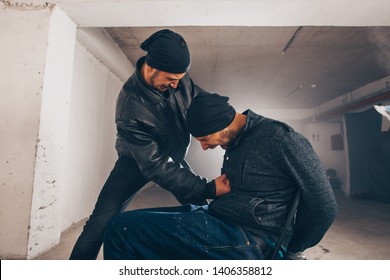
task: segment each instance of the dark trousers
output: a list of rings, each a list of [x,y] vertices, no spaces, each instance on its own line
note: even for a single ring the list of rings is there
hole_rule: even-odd
[[[122,213],[111,220],[107,226],[104,241],[104,259],[142,259],[162,259],[166,260],[193,259],[201,260],[212,259],[265,259],[261,246],[251,234],[242,227],[235,224],[223,221],[211,215],[205,206],[183,205],[184,206],[136,210]]]
[[[134,196],[148,181],[141,173],[134,159],[125,157],[119,157],[115,165],[103,187],[99,195],[94,209],[84,227],[82,232],[77,241],[72,251],[70,258],[74,260],[87,259],[96,259],[102,244],[105,228],[108,221],[126,208],[130,201]]]

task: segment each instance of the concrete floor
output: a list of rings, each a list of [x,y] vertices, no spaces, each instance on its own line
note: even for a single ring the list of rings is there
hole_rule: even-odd
[[[352,198],[348,198],[343,194],[341,190],[335,190],[335,193],[339,208],[336,220],[321,242],[313,248],[307,250],[307,255],[309,259],[314,260],[390,260],[390,252],[389,248],[390,240],[390,203],[385,203],[369,200]],[[128,209],[176,205],[178,204],[171,194],[161,188],[150,185],[146,185],[130,204]],[[39,260],[64,260],[68,259],[73,246],[81,231],[85,221],[85,219],[79,223],[74,225],[63,233],[59,245],[48,252],[36,258]],[[100,252],[98,259],[102,259],[102,252]]]

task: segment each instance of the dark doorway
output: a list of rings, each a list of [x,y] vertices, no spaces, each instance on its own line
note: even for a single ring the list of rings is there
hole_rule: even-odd
[[[345,119],[350,173],[350,193],[351,197],[360,197],[390,202],[390,131],[381,132],[382,116],[372,107],[371,109],[357,113],[348,113],[344,115]]]

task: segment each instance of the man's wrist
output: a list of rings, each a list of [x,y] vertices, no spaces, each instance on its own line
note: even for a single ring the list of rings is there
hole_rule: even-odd
[[[215,180],[213,180],[211,181],[207,183],[206,182],[206,187],[205,192],[206,198],[208,198],[212,199],[216,198],[216,187]]]

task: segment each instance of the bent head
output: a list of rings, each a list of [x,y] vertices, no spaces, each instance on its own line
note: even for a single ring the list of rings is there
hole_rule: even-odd
[[[194,138],[200,142],[203,150],[212,149],[220,145],[225,150],[235,138],[237,134],[237,122],[234,121],[236,117],[236,110],[226,101],[230,98],[216,94],[201,93],[193,99],[187,113],[187,128]]]
[[[142,71],[145,82],[154,89],[158,91],[162,92],[170,88],[176,89],[178,86],[180,79],[182,79],[185,75],[185,73],[179,73],[179,74],[162,71],[151,67],[145,63],[143,67],[143,71]]]
[[[227,149],[227,148],[231,142],[235,139],[236,135],[229,127],[226,127],[226,128],[222,130],[209,135],[204,136],[200,137],[195,137],[196,140],[199,141],[201,146],[203,150],[212,149],[213,149],[218,146],[219,146],[223,149]]]
[[[189,70],[191,62],[190,53],[187,45],[183,37],[179,34],[168,29],[164,29],[154,33],[140,45],[144,51],[147,51],[142,73],[144,80],[153,88],[159,91],[164,91],[169,88],[177,88],[180,79],[184,77],[186,72]]]

